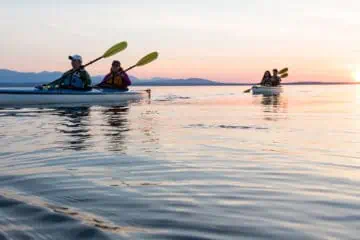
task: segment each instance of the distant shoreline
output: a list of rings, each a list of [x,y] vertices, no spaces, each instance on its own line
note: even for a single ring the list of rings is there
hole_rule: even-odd
[[[257,85],[259,84],[249,83],[226,83],[204,84],[179,84],[173,83],[175,84],[168,83],[162,84],[153,83],[145,84],[147,83],[136,84],[136,83],[131,86],[158,87],[168,87],[175,86],[173,87],[188,86],[198,87],[205,86],[250,86]],[[359,82],[296,82],[292,83],[285,83],[281,84],[284,86],[299,85],[356,85],[360,84]],[[0,81],[0,87],[32,87],[44,84],[45,83],[5,83],[7,82],[1,83]]]

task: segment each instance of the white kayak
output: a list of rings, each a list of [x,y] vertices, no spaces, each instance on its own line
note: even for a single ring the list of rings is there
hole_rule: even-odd
[[[86,104],[118,104],[125,101],[134,100],[139,100],[150,95],[150,90],[138,91],[122,91],[111,89],[93,89],[85,91],[81,90],[59,89],[42,90],[34,88],[32,89],[0,88],[0,107],[22,106],[39,105],[63,105]]]
[[[281,93],[282,91],[282,87],[280,86],[273,87],[265,86],[253,86],[252,89],[253,94],[257,94],[272,95],[277,95]]]

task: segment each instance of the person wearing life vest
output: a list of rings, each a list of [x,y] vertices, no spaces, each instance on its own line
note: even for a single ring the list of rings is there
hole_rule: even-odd
[[[68,72],[64,74],[64,79],[61,85],[61,86],[66,88],[83,89],[89,88],[91,85],[91,80],[90,76],[87,71],[83,68],[82,67],[82,57],[79,55],[74,55],[72,56],[68,56],[71,61],[72,67],[75,72],[68,75],[67,76]]]
[[[42,90],[44,87],[51,88],[61,88],[65,89],[86,90],[90,90],[91,88],[91,80],[90,76],[87,71],[86,71],[82,65],[82,57],[79,55],[72,55],[74,56],[69,56],[70,61],[71,59],[72,70],[70,70],[64,73],[59,79],[52,82],[48,84],[45,84],[38,86],[35,87]]]
[[[97,85],[98,87],[105,88],[110,88],[128,91],[128,86],[132,85],[130,78],[122,68],[120,63],[118,60],[114,60],[112,64],[112,66],[110,70],[110,73],[106,75],[101,83]]]
[[[281,79],[278,75],[278,71],[277,69],[273,69],[273,74],[271,82],[272,82],[272,86],[279,86],[281,82]]]
[[[264,75],[260,84],[260,85],[265,86],[271,86],[272,84],[272,77],[270,71],[266,71],[264,74]]]
[[[58,85],[60,88],[71,89],[85,90],[90,88],[91,84],[91,80],[90,76],[86,70],[82,67],[82,57],[79,55],[75,55],[71,56],[68,57],[71,61],[72,69],[67,72],[66,71],[58,81],[53,83],[52,85]]]

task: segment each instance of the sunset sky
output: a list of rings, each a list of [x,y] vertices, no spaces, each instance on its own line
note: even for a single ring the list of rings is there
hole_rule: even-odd
[[[133,70],[130,74],[141,78],[160,77],[170,77],[177,78],[198,77],[227,82],[258,82],[266,69],[289,67],[290,78],[285,81],[355,81],[356,76],[360,76],[360,1],[354,0],[305,0],[301,1],[277,0],[184,0],[180,1],[160,0],[145,1],[138,0],[70,1],[51,1],[0,0],[0,18],[1,46],[0,69],[4,68],[21,71],[65,71],[71,66],[66,57],[70,54],[79,54],[83,56],[85,63],[103,54],[105,50],[120,41],[129,41],[128,49],[112,58],[104,60],[87,68],[91,74],[106,74],[112,60],[119,59],[125,67],[134,64],[141,57],[152,51],[159,51],[160,55],[159,60],[149,65]]]

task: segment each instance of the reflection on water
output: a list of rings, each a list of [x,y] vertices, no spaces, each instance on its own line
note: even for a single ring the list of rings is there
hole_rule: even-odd
[[[104,148],[109,151],[120,152],[126,152],[126,145],[125,132],[129,131],[129,123],[127,117],[129,108],[126,104],[121,106],[99,108],[84,107],[62,108],[57,108],[50,112],[51,114],[61,118],[57,121],[56,130],[57,132],[63,135],[59,140],[58,144],[63,146],[66,149],[81,151],[91,149],[96,144],[105,146]],[[99,138],[102,141],[99,143]]]
[[[57,127],[56,131],[70,138],[67,140],[63,140],[59,143],[64,145],[64,148],[66,148],[78,151],[85,150],[89,148],[91,143],[90,122],[90,107],[76,107],[72,108],[60,108],[53,110],[52,114],[61,118]]]
[[[105,122],[107,122],[108,129],[105,130],[105,136],[107,137],[106,142],[106,149],[110,151],[117,152],[126,152],[126,145],[125,132],[129,131],[129,123],[127,118],[129,109],[127,106],[116,106],[118,107],[107,108],[101,111]]]
[[[266,111],[269,111],[273,110],[277,111],[279,106],[280,100],[280,99],[279,95],[268,96],[264,95],[262,98],[261,103],[265,106],[267,106],[273,108]]]
[[[278,120],[286,118],[287,113],[288,105],[287,97],[280,95],[282,94],[274,95],[267,95],[261,94],[263,95],[254,95],[253,98],[253,104],[256,105],[261,105],[262,107],[262,111],[264,114],[264,119],[268,121],[278,121]]]

